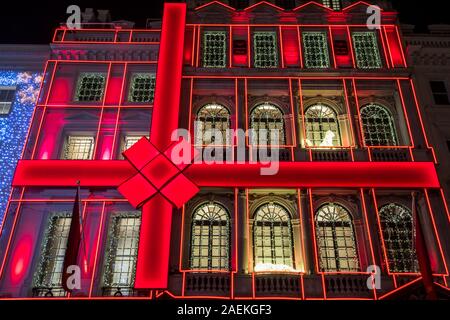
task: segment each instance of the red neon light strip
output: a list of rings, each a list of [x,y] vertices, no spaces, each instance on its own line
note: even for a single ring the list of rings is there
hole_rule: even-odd
[[[181,92],[183,60],[186,12],[186,4],[176,3],[166,3],[164,7],[163,24],[156,84],[154,107],[152,119],[151,142],[161,150],[165,150],[171,143],[172,132],[178,128],[178,121]],[[158,195],[143,207],[139,248],[136,272],[135,289],[153,289],[166,288],[168,283],[169,261],[173,209],[171,204],[165,200],[162,196]]]

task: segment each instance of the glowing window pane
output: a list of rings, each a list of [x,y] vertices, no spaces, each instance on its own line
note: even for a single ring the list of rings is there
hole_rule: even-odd
[[[153,103],[156,83],[156,75],[148,73],[138,73],[133,75],[131,79],[130,91],[128,96],[129,102],[138,103]]]
[[[254,37],[254,61],[255,67],[260,68],[274,68],[278,67],[278,58],[277,37],[275,32],[255,32]]]
[[[69,136],[67,139],[64,150],[64,154],[63,159],[66,160],[91,160],[93,156],[94,142],[94,137],[74,136]]]
[[[76,93],[75,97],[75,101],[80,102],[99,102],[103,99],[106,79],[106,75],[102,73],[81,73],[78,80]]]
[[[384,107],[374,104],[370,104],[363,107],[360,111],[366,146],[395,146],[399,144],[393,119],[389,111]]]
[[[45,234],[42,246],[40,263],[34,281],[35,290],[37,290],[37,295],[46,295],[49,291],[54,296],[65,296],[65,292],[62,288],[62,277],[63,267],[67,244],[71,223],[71,218],[69,213],[59,213],[51,216]],[[42,293],[39,289],[44,290]]]
[[[418,265],[415,247],[415,234],[413,224],[413,218],[410,210],[402,206],[395,204],[390,204],[380,208],[380,219],[384,243],[387,253],[388,262],[390,271],[394,273],[405,273],[418,272]]]
[[[227,55],[227,49],[226,32],[216,31],[205,31],[203,37],[203,67],[222,68],[226,67]]]
[[[356,32],[352,34],[355,53],[358,68],[365,69],[377,69],[382,67],[381,57],[380,55],[377,38],[375,32]]]
[[[260,207],[256,212],[254,220],[253,239],[254,255],[255,271],[294,271],[292,232],[291,219],[287,210],[283,207],[277,204],[269,203]]]
[[[324,32],[304,32],[303,35],[304,50],[305,64],[307,68],[330,68],[330,63],[329,52],[327,40],[327,34]]]
[[[231,230],[229,216],[225,208],[217,203],[210,203],[203,205],[196,210],[193,215],[191,241],[191,247],[190,266],[192,270],[216,270],[229,271],[230,267],[230,259],[229,255],[230,249],[230,241],[229,239]]]
[[[353,225],[350,214],[344,207],[336,204],[328,204],[321,207],[316,214],[316,236],[319,249],[320,263],[321,270],[325,272],[359,272],[359,263]]]
[[[228,109],[221,105],[217,104],[208,104],[200,109],[197,115],[196,124],[196,145],[210,145],[212,144],[225,146],[231,144],[231,138],[227,131],[229,130],[231,125],[230,116]]]
[[[305,113],[306,133],[307,134],[306,141],[306,145],[309,147],[314,147],[318,148],[323,147],[337,147],[342,146],[338,119],[336,114],[333,109],[325,105],[317,104],[319,105],[314,105],[308,108]]]
[[[115,214],[112,219],[108,234],[107,254],[106,257],[104,277],[103,282],[105,287],[116,290],[123,289],[119,291],[124,294],[131,291],[134,285],[136,264],[137,260],[141,220],[140,213],[131,212],[125,213]]]
[[[286,141],[285,135],[285,126],[284,113],[276,106],[268,103],[257,106],[251,113],[251,127],[252,131],[251,136],[252,145],[257,146],[278,145],[280,146],[285,145]]]

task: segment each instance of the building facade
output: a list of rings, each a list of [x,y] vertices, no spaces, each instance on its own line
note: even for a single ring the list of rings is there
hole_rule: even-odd
[[[0,220],[3,220],[3,215],[6,209],[11,190],[11,184],[16,164],[21,156],[34,108],[42,78],[43,65],[48,58],[49,52],[49,46],[25,45],[0,45],[0,165],[1,169],[0,174]]]
[[[430,136],[436,149],[436,153],[439,160],[438,170],[442,185],[446,192],[447,200],[449,200],[450,184],[450,124],[448,121],[450,114],[449,88],[450,80],[448,76],[450,65],[450,57],[449,53],[450,43],[450,26],[446,25],[432,25],[428,27],[428,32],[414,33],[414,28],[411,26],[403,26],[404,38],[407,44],[407,53],[410,64],[413,68],[414,77],[417,85],[418,95],[421,100],[423,108],[424,116]]]
[[[436,287],[448,291],[450,252],[448,207],[436,172],[437,158],[427,135],[417,94],[407,63],[396,13],[382,1],[381,24],[368,29],[368,3],[341,1],[205,2],[191,1],[188,10],[184,4],[166,4],[161,29],[57,29],[22,160],[17,168],[1,236],[0,294],[4,298],[89,298],[102,297],[131,298],[316,299],[387,299],[417,286],[421,280],[415,244],[415,225],[419,222],[425,231],[428,253]],[[81,289],[68,294],[62,287],[61,280],[77,180],[81,186],[83,238],[79,254]],[[159,153],[172,151],[172,132],[180,127],[192,133],[197,150],[208,152],[212,143],[216,148],[209,154],[217,161],[176,167]],[[260,175],[263,165],[260,151],[268,148],[280,158],[277,175]],[[228,132],[239,129],[253,132],[242,139]],[[210,136],[209,129],[221,134]],[[219,163],[226,158],[232,163]]]

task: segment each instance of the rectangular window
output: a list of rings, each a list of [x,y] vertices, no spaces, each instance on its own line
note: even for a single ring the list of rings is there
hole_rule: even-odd
[[[377,69],[382,67],[381,58],[376,34],[373,32],[356,32],[352,34],[352,35],[355,54],[358,68],[365,69]]]
[[[274,68],[278,67],[278,56],[277,39],[276,32],[255,32],[254,37],[254,63],[255,67],[260,68]]]
[[[226,68],[227,53],[227,49],[226,32],[218,31],[204,31],[203,48],[203,67],[220,68]]]
[[[327,34],[324,32],[303,32],[303,38],[304,48],[305,64],[307,68],[330,68],[330,61],[328,45],[327,40]]]
[[[434,98],[435,104],[440,105],[450,105],[450,102],[447,87],[445,82],[443,81],[430,81],[430,85],[432,93]]]
[[[99,102],[103,99],[105,88],[106,79],[106,75],[102,73],[81,73],[78,80],[75,98],[75,101],[80,102]]]
[[[41,258],[37,273],[36,272],[34,283],[34,296],[65,296],[65,293],[62,287],[62,277],[63,267],[67,244],[71,223],[71,218],[69,213],[59,213],[61,214],[56,214],[51,217],[46,231],[41,251]]]
[[[14,87],[0,87],[0,116],[3,115],[7,115],[11,112],[11,108],[15,97],[16,92],[16,88]]]
[[[341,0],[322,0],[323,5],[336,11],[337,11],[341,10]]]
[[[129,102],[136,103],[153,103],[156,83],[156,75],[148,73],[137,73],[132,75],[130,88],[128,98]]]
[[[67,140],[65,145],[63,159],[66,160],[92,160],[93,156],[94,142],[94,138],[87,136],[68,136]]]
[[[135,277],[135,272],[138,250],[141,220],[139,212],[124,213],[115,214],[112,219],[108,234],[107,254],[107,258],[105,266],[103,294],[112,296],[131,295],[133,290]]]

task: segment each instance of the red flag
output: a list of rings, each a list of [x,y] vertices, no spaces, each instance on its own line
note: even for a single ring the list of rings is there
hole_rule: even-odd
[[[417,257],[421,274],[425,288],[427,300],[437,300],[437,295],[435,290],[435,286],[433,280],[433,273],[430,260],[422,225],[418,211],[416,195],[413,195],[413,214],[415,223],[416,235],[416,241],[415,239]]]
[[[81,231],[81,225],[80,202],[80,187],[78,186],[74,204],[70,228],[63,266],[62,285],[65,291],[69,292],[73,291],[68,288],[68,278],[73,274],[67,273],[69,266],[76,266],[78,263],[78,254],[82,236]]]

